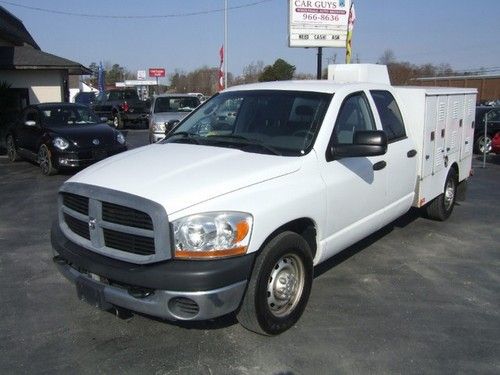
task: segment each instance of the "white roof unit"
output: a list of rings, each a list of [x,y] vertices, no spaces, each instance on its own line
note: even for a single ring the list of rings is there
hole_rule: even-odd
[[[328,65],[328,80],[331,80],[337,83],[352,83],[356,82],[390,84],[389,74],[386,65],[368,64],[337,64],[335,65]]]

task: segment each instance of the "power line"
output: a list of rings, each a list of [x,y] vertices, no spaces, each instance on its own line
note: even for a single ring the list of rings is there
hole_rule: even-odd
[[[95,14],[77,13],[43,8],[24,5],[2,0],[0,0],[0,3],[6,4],[17,7],[46,13],[78,17],[93,18],[116,19],[150,19],[173,18],[187,17],[215,13],[219,13],[224,11],[224,8],[221,8],[203,11],[157,15],[111,15]],[[232,10],[246,8],[272,1],[273,0],[260,0],[245,4],[228,7],[228,10]]]

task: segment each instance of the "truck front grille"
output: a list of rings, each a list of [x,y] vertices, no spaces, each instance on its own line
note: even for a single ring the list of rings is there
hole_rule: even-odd
[[[64,218],[66,223],[70,229],[72,231],[76,234],[88,240],[90,240],[90,232],[88,223],[75,218],[67,214],[64,214]]]
[[[68,193],[64,193],[62,194],[63,198],[63,204],[67,207],[73,210],[82,214],[87,215],[88,213],[88,209],[89,199],[86,197],[81,196],[74,194]]]
[[[151,230],[153,230],[153,225],[151,217],[147,214],[141,211],[131,208],[107,202],[102,202],[102,214],[103,220],[108,222],[134,227]]]
[[[82,189],[80,185],[72,189],[64,189],[60,195],[60,220],[62,229],[67,236],[75,242],[89,249],[107,256],[140,264],[160,261],[171,258],[170,235],[167,215],[163,208],[157,203],[135,196],[124,193],[106,190],[102,188],[85,186],[88,191]],[[82,190],[86,195],[81,195]],[[62,186],[66,188],[66,184]]]
[[[105,246],[140,255],[151,255],[155,253],[154,238],[120,232],[109,229],[104,228],[103,231],[104,236]]]

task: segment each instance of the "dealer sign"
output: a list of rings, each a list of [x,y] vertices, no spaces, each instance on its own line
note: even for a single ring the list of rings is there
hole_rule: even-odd
[[[345,47],[346,43],[349,12],[351,0],[336,0],[332,1],[310,0],[289,0],[289,47]]]

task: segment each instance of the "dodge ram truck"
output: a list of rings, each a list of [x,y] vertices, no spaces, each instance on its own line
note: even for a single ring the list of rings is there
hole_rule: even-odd
[[[373,65],[338,65],[331,80],[269,82],[228,88],[204,103],[175,127],[163,141],[109,158],[80,172],[63,184],[58,195],[58,215],[51,232],[55,263],[62,274],[75,284],[78,297],[102,309],[123,309],[171,320],[204,320],[234,313],[241,324],[249,330],[266,335],[277,335],[295,325],[305,309],[313,281],[313,268],[349,246],[388,224],[414,207],[419,207],[431,218],[444,221],[451,214],[456,200],[463,196],[471,169],[476,91],[471,89],[439,88],[401,88],[390,86],[386,67]],[[218,114],[231,107],[231,118]]]

